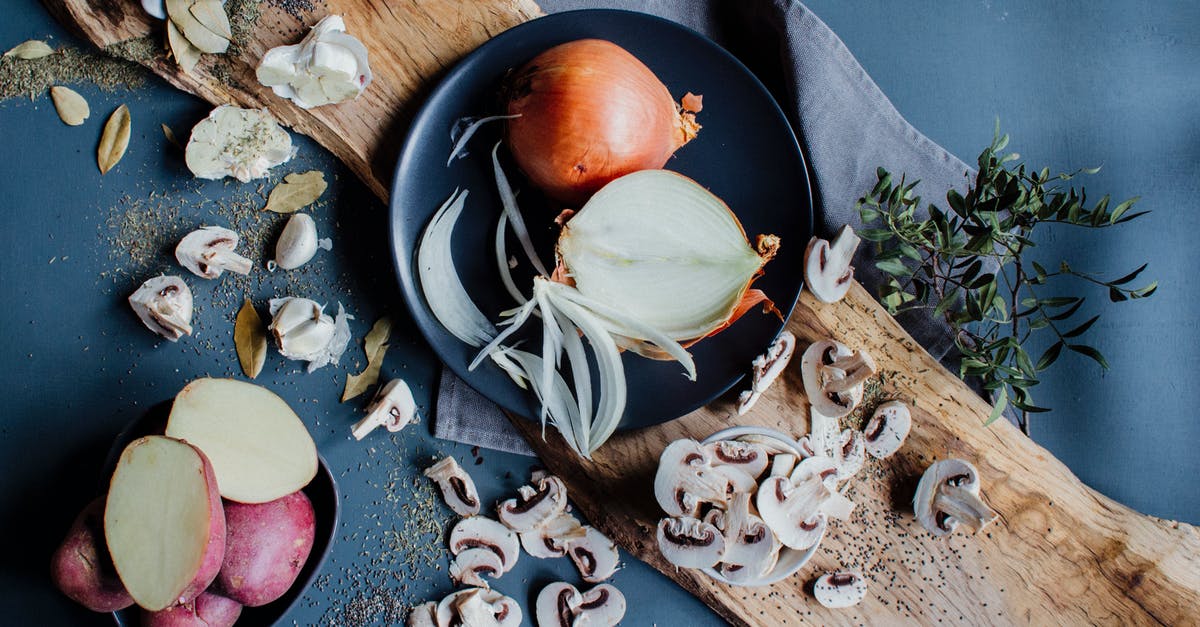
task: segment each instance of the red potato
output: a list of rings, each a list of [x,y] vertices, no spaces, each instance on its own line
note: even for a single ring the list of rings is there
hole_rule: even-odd
[[[104,511],[104,529],[107,546],[120,579],[136,603],[145,610],[156,611],[193,600],[205,590],[216,577],[224,557],[226,533],[225,518],[213,467],[203,452],[186,442],[165,436],[147,436],[131,442],[122,453],[112,477]]]
[[[225,503],[227,532],[225,556],[217,581],[220,592],[247,606],[256,607],[276,600],[292,586],[310,553],[315,538],[315,514],[310,499],[301,492],[296,492],[273,501],[259,504]]]
[[[141,627],[232,627],[240,616],[243,606],[235,601],[208,591],[205,591],[192,602],[173,606],[157,612],[142,610],[140,623]]]
[[[131,606],[135,602],[120,581],[104,543],[103,526],[104,497],[98,497],[85,507],[77,517],[62,543],[53,556],[51,563],[51,573],[56,586],[68,597],[93,611],[100,612],[111,612]]]

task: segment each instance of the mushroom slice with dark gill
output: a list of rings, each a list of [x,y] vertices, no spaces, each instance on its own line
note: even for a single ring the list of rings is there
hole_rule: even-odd
[[[480,509],[480,502],[475,484],[470,476],[457,462],[453,457],[447,456],[424,471],[424,475],[435,481],[439,488],[447,505],[456,513],[465,517],[478,514]]]
[[[657,527],[657,540],[660,551],[666,560],[677,567],[690,568],[705,568],[713,566],[720,561],[726,550],[726,543],[720,531],[713,525],[692,517],[662,518]],[[730,523],[727,518],[726,527]]]
[[[995,520],[999,515],[980,498],[980,483],[977,471],[973,465],[961,459],[947,459],[935,463],[926,470],[918,484],[914,500],[914,509],[918,520],[924,528],[937,536],[943,536],[953,532],[961,523],[976,532]]]
[[[397,432],[401,430],[417,417],[417,410],[415,400],[407,383],[401,379],[397,378],[382,386],[366,409],[367,415],[352,427],[352,434],[356,440],[361,440],[377,427],[383,426],[390,432]]]
[[[485,577],[498,578],[504,573],[503,563],[499,555],[487,548],[476,548],[466,549],[457,555],[450,565],[449,572],[454,583],[486,588],[491,588]]]
[[[205,279],[216,279],[226,270],[243,275],[248,275],[252,267],[252,261],[233,252],[239,241],[239,234],[229,229],[216,226],[207,226],[194,231],[182,238],[175,250],[175,255],[178,262],[194,274]]]
[[[760,476],[766,469],[769,461],[767,450],[757,444],[732,440],[720,440],[703,446],[709,455],[710,463],[713,467],[729,466],[741,470],[754,479]]]
[[[865,440],[862,432],[851,429],[846,429],[840,435],[833,450],[833,458],[836,465],[837,479],[841,481],[851,478],[860,471],[865,462]]]
[[[174,342],[184,335],[191,335],[192,331],[191,321],[193,310],[193,298],[190,290],[180,277],[164,275],[148,279],[127,299],[131,307],[146,327],[162,337]]]
[[[723,503],[727,497],[727,489],[730,482],[730,477],[713,472],[710,455],[706,449],[694,440],[682,439],[673,442],[665,448],[660,457],[654,484],[655,497],[664,511],[671,516],[695,516],[699,514],[700,506],[704,503]]]
[[[519,534],[522,548],[533,557],[540,558],[554,558],[566,556],[566,544],[572,540],[582,539],[586,535],[586,531],[577,519],[568,512],[563,512],[539,527]]]
[[[520,550],[520,544],[516,533],[497,521],[478,515],[462,519],[452,528],[449,541],[449,548],[452,554],[456,556],[471,548],[485,548],[495,553],[501,560],[505,572],[509,571],[516,564]]]
[[[815,597],[821,605],[833,609],[850,607],[858,604],[864,599],[867,591],[867,584],[861,573],[854,571],[837,571],[839,572],[826,573],[817,579],[813,586],[813,592]]]
[[[853,281],[853,257],[861,241],[850,225],[842,226],[832,242],[813,236],[806,249],[804,259],[804,272],[806,284],[812,294],[821,302],[832,303],[839,301],[844,297]]]
[[[444,598],[438,605],[437,614],[437,622],[438,626],[487,627],[517,627],[522,623],[523,612],[515,600],[498,592],[481,588],[471,588],[453,593]]]
[[[742,416],[753,407],[761,396],[785,369],[794,353],[797,338],[790,332],[785,330],[781,332],[765,353],[757,357],[752,363],[752,377],[751,388],[739,394],[737,413]]]
[[[757,576],[764,574],[775,564],[780,545],[775,535],[759,516],[750,512],[751,494],[737,494],[731,502],[724,526],[725,549],[721,557],[721,562],[727,566],[740,566]]]
[[[438,603],[430,601],[413,607],[408,616],[406,623],[406,627],[438,627],[437,618],[437,613]]]
[[[883,403],[877,407],[870,420],[863,429],[865,444],[865,451],[870,455],[878,459],[884,459],[895,453],[903,444],[911,428],[911,413],[908,405],[898,400],[894,400]]]
[[[814,476],[794,485],[788,477],[772,477],[765,481],[757,493],[756,503],[760,516],[782,544],[794,549],[804,550],[816,543],[820,536],[812,533],[819,516],[834,494],[819,477]]]
[[[616,572],[619,561],[619,554],[615,544],[600,531],[590,526],[584,526],[585,534],[582,538],[566,541],[567,554],[578,569],[584,581],[591,583],[599,583],[609,578]]]
[[[845,345],[830,339],[812,343],[806,350],[801,359],[802,378],[805,390],[813,409],[825,416],[839,418],[850,413],[863,400],[863,383],[875,373],[876,367],[871,357],[863,351],[852,351]]]
[[[536,601],[536,618],[538,627],[562,627],[583,626],[612,627],[618,624],[624,616],[626,609],[626,602],[622,593],[616,588],[608,584],[601,584],[582,594],[572,585],[564,582],[557,582],[547,585],[539,594]]]
[[[559,478],[549,475],[538,481],[536,489],[525,485],[519,492],[521,497],[504,501],[497,508],[499,520],[515,532],[522,533],[534,530],[560,514],[565,510],[567,503],[567,489]]]

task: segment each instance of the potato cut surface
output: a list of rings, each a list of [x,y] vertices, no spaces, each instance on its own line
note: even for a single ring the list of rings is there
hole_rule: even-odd
[[[222,497],[244,503],[259,503],[271,501],[296,491],[308,484],[316,474],[318,462],[315,444],[301,420],[281,398],[265,388],[235,380],[206,378],[193,381],[178,394],[174,402],[166,430],[168,436],[181,438],[200,448],[213,464]]]
[[[220,517],[223,528],[223,512],[212,508],[220,503],[211,493],[203,459],[196,449],[183,442],[162,436],[149,436],[132,442],[124,451],[114,472],[106,503],[104,518],[105,538],[118,574],[135,602],[146,609],[159,610],[175,603],[204,567],[214,517]]]

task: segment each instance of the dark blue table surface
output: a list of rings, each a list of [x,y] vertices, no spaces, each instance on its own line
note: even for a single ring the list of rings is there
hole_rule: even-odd
[[[303,295],[348,306],[358,339],[386,311],[398,322],[384,372],[410,381],[425,420],[395,436],[378,433],[361,443],[348,437],[362,402],[337,403],[344,375],[363,366],[361,347],[352,347],[342,364],[307,375],[272,351],[260,381],[279,393],[303,415],[342,490],[342,524],[323,577],[287,618],[298,624],[339,622],[352,605],[382,624],[396,621],[405,605],[439,597],[451,590],[440,538],[415,527],[450,520],[449,510],[422,508],[413,494],[430,494],[418,471],[435,455],[452,454],[468,465],[488,503],[522,484],[533,460],[434,440],[428,429],[437,364],[398,303],[384,232],[386,211],[351,175],[313,142],[295,135],[300,156],[275,174],[322,168],[334,184],[313,214],[336,247],[295,275],[267,275],[260,267],[251,281],[188,279],[197,299],[196,335],[177,344],[156,341],[129,311],[124,299],[139,281],[160,271],[176,272],[168,249],[134,260],[126,252],[134,221],[156,225],[148,246],[203,223],[237,224],[248,231],[274,233],[282,219],[236,210],[238,203],[262,203],[260,186],[193,180],[158,128],[165,122],[181,136],[209,110],[205,104],[153,79],[143,90],[104,93],[87,84],[76,88],[91,102],[92,118],[78,129],[60,124],[47,97],[0,102],[0,259],[0,352],[7,366],[0,370],[0,513],[7,546],[0,564],[0,591],[6,624],[104,624],[104,619],[77,608],[50,586],[47,560],[75,513],[96,490],[96,476],[108,443],[124,423],[198,375],[239,376],[232,345],[232,318],[244,293],[260,304],[273,295]],[[1200,226],[1195,200],[1200,190],[1200,6],[1192,2],[1047,2],[1004,0],[969,3],[812,0],[808,4],[837,31],[900,110],[923,132],[969,161],[988,140],[996,115],[1014,136],[1013,147],[1032,163],[1063,170],[1102,164],[1103,172],[1089,181],[1089,192],[1141,197],[1150,218],[1101,234],[1058,230],[1042,241],[1038,256],[1051,266],[1061,258],[1109,277],[1147,261],[1161,291],[1150,301],[1108,307],[1098,292],[1087,305],[1105,313],[1092,333],[1113,366],[1107,373],[1085,359],[1068,354],[1037,389],[1037,400],[1056,409],[1035,419],[1033,436],[1099,491],[1148,514],[1200,523],[1200,491],[1187,487],[1200,470],[1196,348],[1200,346],[1193,304],[1200,300],[1192,239]],[[721,624],[702,604],[627,555],[614,582],[629,598],[631,624]],[[0,49],[30,38],[52,38],[53,45],[79,45],[32,0],[10,0],[7,20],[0,20]],[[103,178],[95,168],[94,151],[104,117],[121,102],[129,104],[134,126],[129,154]],[[525,559],[496,586],[530,609],[538,587],[554,579],[578,580],[571,565],[564,561]],[[396,544],[393,532],[423,541]]]

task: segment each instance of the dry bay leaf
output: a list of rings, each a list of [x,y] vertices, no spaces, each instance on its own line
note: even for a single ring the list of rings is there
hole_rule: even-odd
[[[249,298],[246,298],[236,317],[234,333],[235,346],[240,364],[245,374],[252,379],[256,378],[262,371],[267,353],[267,336],[261,319]]]
[[[344,402],[360,395],[378,382],[382,364],[388,348],[387,341],[390,335],[392,321],[386,316],[379,319],[368,333],[364,341],[364,350],[368,358],[368,364],[361,374],[348,375],[341,401]]]
[[[14,57],[24,60],[30,60],[42,58],[50,55],[54,53],[53,49],[43,41],[37,40],[28,40],[5,52],[3,56],[8,57]]]
[[[161,128],[163,133],[165,137],[170,143],[178,148],[183,148],[182,144],[180,144],[173,131],[169,126],[164,123],[161,123]]]
[[[106,123],[103,130],[97,152],[98,165],[102,175],[106,173],[119,162],[125,153],[130,139],[131,125],[130,113],[126,105],[122,104],[111,114]]]
[[[284,182],[279,184],[270,192],[265,210],[283,214],[293,213],[303,208],[317,200],[328,187],[322,172],[313,170],[302,174],[298,173],[291,173],[284,178]]]
[[[90,108],[86,100],[75,91],[63,86],[53,86],[50,90],[50,95],[60,119],[69,126],[80,126],[90,115]]]
[[[201,52],[210,53],[224,53],[228,48],[230,40],[222,35],[215,32],[200,22],[192,13],[193,2],[189,0],[165,0],[165,5],[169,19],[190,43]],[[218,8],[223,12],[218,1]],[[205,8],[199,11],[204,14]]]
[[[185,73],[191,73],[200,60],[201,51],[192,44],[182,33],[172,20],[166,20],[167,42],[172,55]]]
[[[227,40],[231,40],[233,36],[229,19],[221,0],[194,0],[189,10],[193,18],[209,31]]]

